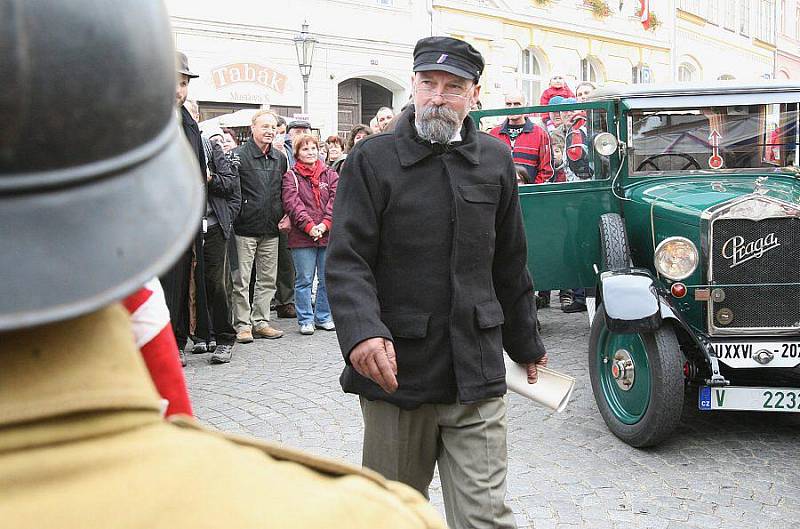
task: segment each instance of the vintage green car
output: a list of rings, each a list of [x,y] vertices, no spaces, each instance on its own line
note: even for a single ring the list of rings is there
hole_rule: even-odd
[[[529,265],[537,290],[584,287],[596,295],[587,299],[591,328],[588,360],[591,382],[598,408],[612,433],[634,447],[653,446],[666,438],[679,423],[685,399],[696,399],[700,410],[800,411],[800,173],[798,162],[800,85],[769,83],[741,87],[728,82],[714,85],[634,86],[598,90],[587,103],[521,109],[529,113],[579,109],[586,120],[586,158],[592,174],[571,181],[519,186],[529,245]],[[520,113],[520,108],[474,112],[473,117],[480,121]]]

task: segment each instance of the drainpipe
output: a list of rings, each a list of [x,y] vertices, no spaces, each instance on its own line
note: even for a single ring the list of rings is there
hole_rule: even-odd
[[[678,81],[677,66],[677,25],[678,21],[677,12],[677,0],[672,0],[672,33],[671,40],[672,40],[670,48],[671,52],[672,80],[673,84]]]
[[[433,8],[433,4],[434,0],[428,0],[425,2],[428,13],[428,17],[430,18],[430,28],[428,28],[432,38],[436,33],[434,30],[433,20],[433,16],[435,12]]]
[[[430,22],[429,33],[430,31],[430,36],[434,36],[434,19],[433,0],[427,0],[426,4],[426,8],[429,16]]]

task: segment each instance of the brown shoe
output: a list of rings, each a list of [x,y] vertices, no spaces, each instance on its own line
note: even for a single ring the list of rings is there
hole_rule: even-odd
[[[284,333],[281,330],[270,327],[268,324],[265,324],[255,328],[253,334],[257,338],[276,339],[282,337]]]
[[[277,305],[276,308],[277,318],[288,318],[293,319],[297,317],[296,309],[293,303],[290,303],[282,305]]]
[[[249,343],[253,342],[254,338],[253,339],[253,334],[249,328],[243,329],[237,332],[236,339],[237,343]]]

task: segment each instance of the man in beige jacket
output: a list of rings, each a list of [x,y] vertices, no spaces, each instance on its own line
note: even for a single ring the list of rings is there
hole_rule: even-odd
[[[0,224],[5,235],[0,265],[0,526],[11,528],[328,528],[443,528],[443,522],[419,493],[372,473],[277,446],[209,431],[187,417],[166,423],[160,416],[160,401],[134,342],[128,315],[116,301],[168,267],[185,250],[197,230],[205,203],[198,169],[174,115],[175,55],[167,15],[160,2],[128,0],[114,2],[30,0],[4,4],[0,32],[11,45],[0,48],[7,85],[0,98],[0,113],[6,120],[0,135]]]

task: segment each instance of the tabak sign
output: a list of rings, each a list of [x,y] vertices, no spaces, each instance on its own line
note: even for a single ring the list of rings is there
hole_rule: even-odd
[[[268,67],[253,63],[234,63],[218,67],[211,70],[212,81],[216,89],[220,89],[229,85],[237,83],[254,83],[270,89],[280,94],[285,93],[288,77]]]

